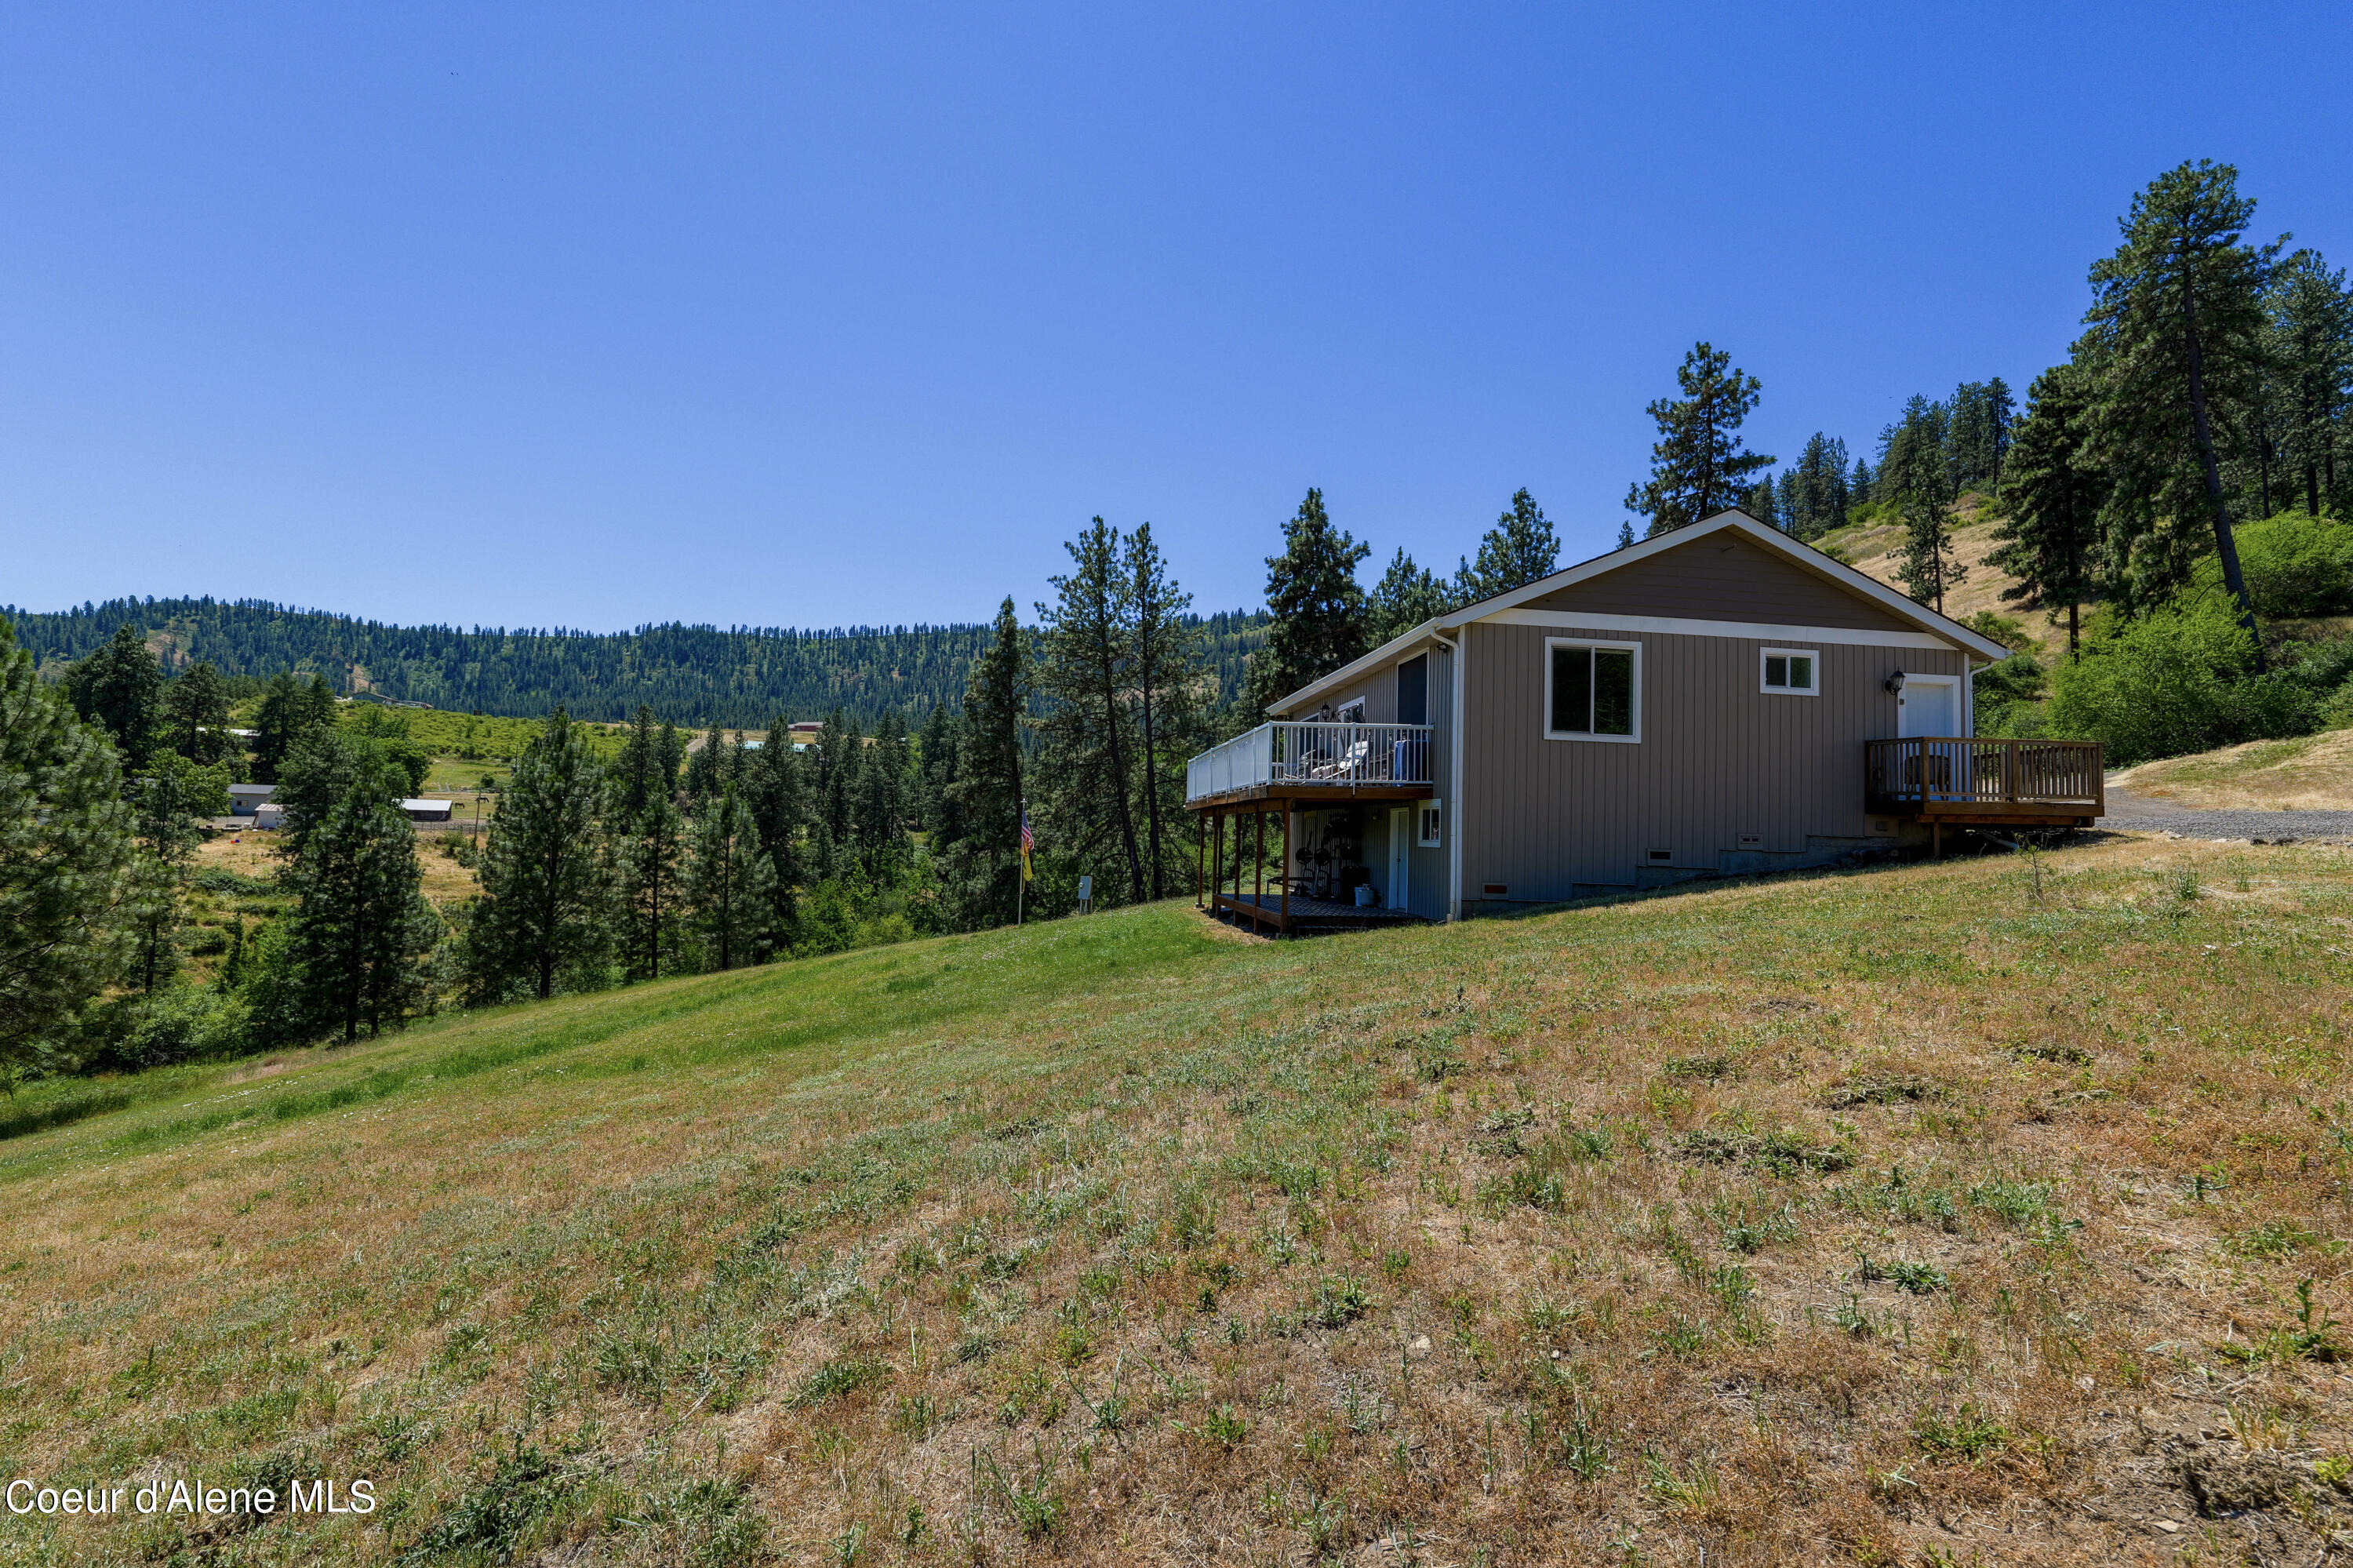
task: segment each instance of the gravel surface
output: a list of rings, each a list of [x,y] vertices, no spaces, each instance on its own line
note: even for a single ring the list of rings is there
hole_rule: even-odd
[[[2242,809],[2200,809],[2167,800],[2144,799],[2111,788],[2105,796],[2109,812],[2097,821],[2100,828],[2134,832],[2168,832],[2189,838],[2270,842],[2353,841],[2353,810],[2274,810]]]

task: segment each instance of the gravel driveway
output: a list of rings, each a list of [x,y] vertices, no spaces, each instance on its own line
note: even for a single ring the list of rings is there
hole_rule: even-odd
[[[2353,842],[2353,810],[2274,810],[2242,809],[2201,809],[2167,800],[2140,798],[2112,788],[2106,793],[2107,814],[2097,820],[2100,828],[2131,832],[2170,832],[2189,838],[2268,842]]]

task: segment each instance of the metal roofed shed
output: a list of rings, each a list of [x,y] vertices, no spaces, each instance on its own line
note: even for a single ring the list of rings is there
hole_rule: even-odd
[[[400,808],[413,821],[430,822],[448,821],[451,820],[455,800],[425,798],[421,799],[405,799],[399,802]]]

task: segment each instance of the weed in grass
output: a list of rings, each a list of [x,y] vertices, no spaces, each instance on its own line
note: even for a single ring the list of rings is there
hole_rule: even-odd
[[[2059,1043],[2044,1043],[2020,1045],[2012,1048],[2012,1054],[2023,1060],[2037,1060],[2052,1064],[2079,1066],[2091,1065],[2095,1059],[2094,1054],[2078,1046]]]
[[[1921,1412],[1915,1420],[1910,1436],[1923,1453],[1937,1458],[1958,1458],[1973,1464],[2003,1448],[2012,1436],[2009,1429],[1970,1403],[1965,1402],[1950,1416],[1933,1410]]]
[[[1201,1421],[1198,1429],[1202,1435],[1229,1449],[1239,1446],[1248,1439],[1249,1425],[1230,1404],[1220,1404]]]
[[[2329,1246],[2327,1239],[2290,1219],[2276,1219],[2225,1237],[2224,1250],[2236,1255],[2278,1262],[2306,1249]]]
[[[480,1485],[464,1492],[417,1535],[395,1561],[403,1568],[418,1568],[452,1560],[513,1563],[534,1542],[536,1528],[561,1510],[583,1486],[585,1475],[558,1457],[518,1442],[511,1452],[500,1457]]]
[[[1725,1055],[1715,1054],[1670,1058],[1662,1065],[1662,1071],[1672,1076],[1715,1081],[1730,1075],[1732,1069],[1730,1059]]]
[[[1798,1206],[1788,1202],[1767,1210],[1746,1199],[1710,1204],[1704,1212],[1718,1225],[1724,1248],[1740,1255],[1755,1255],[1772,1244],[1796,1242],[1800,1234]]]
[[[1822,1099],[1827,1108],[1839,1109],[1870,1106],[1883,1106],[1940,1097],[1943,1090],[1931,1081],[1915,1074],[1869,1075],[1835,1086]]]
[[[1913,1294],[1928,1294],[1949,1287],[1949,1279],[1943,1272],[1924,1262],[1899,1260],[1879,1262],[1859,1253],[1857,1277],[1867,1281],[1888,1281]]]
[[[1709,1287],[1727,1313],[1738,1312],[1756,1292],[1756,1281],[1747,1269],[1738,1265],[1726,1264],[1716,1266],[1709,1279]]]
[[[1694,1509],[1705,1508],[1715,1498],[1719,1488],[1714,1470],[1704,1459],[1695,1464],[1688,1477],[1679,1475],[1656,1447],[1645,1447],[1641,1463],[1644,1488],[1665,1501]]]
[[[794,1409],[810,1409],[858,1390],[886,1380],[892,1375],[890,1367],[878,1360],[849,1358],[827,1361],[803,1379],[786,1403]]]
[[[2293,1325],[2284,1325],[2258,1340],[2229,1341],[2216,1348],[2219,1354],[2244,1362],[2314,1361],[2331,1363],[2353,1359],[2353,1349],[2339,1342],[2335,1334],[2343,1326],[2318,1305],[2314,1297],[2315,1280],[2309,1277],[2298,1282],[2295,1288],[2297,1304]]]
[[[1409,1252],[1393,1249],[1384,1253],[1380,1266],[1384,1277],[1393,1281],[1402,1280],[1412,1267],[1412,1258]]]
[[[1328,1277],[1318,1283],[1307,1307],[1307,1317],[1317,1326],[1333,1330],[1344,1328],[1364,1316],[1372,1308],[1373,1300],[1363,1281],[1353,1276]]]

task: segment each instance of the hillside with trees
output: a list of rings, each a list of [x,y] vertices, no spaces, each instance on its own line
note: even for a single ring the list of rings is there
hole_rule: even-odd
[[[403,627],[258,600],[119,599],[51,613],[6,607],[17,640],[46,676],[92,655],[125,624],[134,627],[167,669],[207,663],[240,694],[283,670],[317,674],[336,695],[362,694],[461,712],[538,718],[560,706],[581,720],[624,723],[642,705],[686,726],[762,726],[777,712],[812,720],[838,709],[870,725],[892,709],[918,723],[935,705],[955,705],[970,664],[991,635],[986,625],[862,627],[820,630],[655,624],[619,633],[501,628]],[[1222,611],[1197,620],[1204,662],[1228,700],[1241,688],[1245,658],[1263,635],[1262,615]]]

